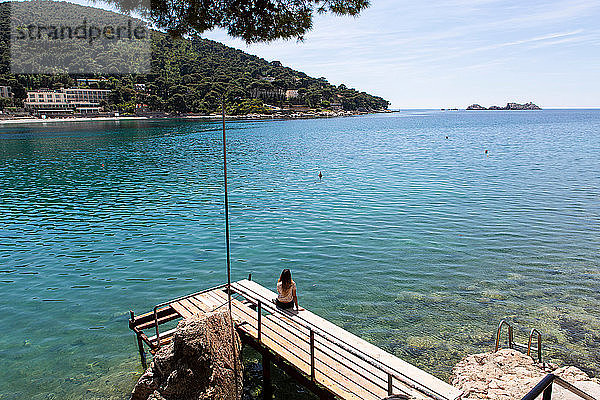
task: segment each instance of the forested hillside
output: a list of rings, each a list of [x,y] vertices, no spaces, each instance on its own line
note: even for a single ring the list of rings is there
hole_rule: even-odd
[[[59,73],[51,74],[10,74],[9,56],[10,38],[7,34],[10,15],[10,3],[1,3],[0,10],[3,37],[0,46],[0,85],[11,85],[15,94],[17,106],[27,90],[42,88],[57,88],[75,86],[77,78],[107,78],[99,82],[93,82],[91,86],[114,90],[106,108],[123,112],[133,112],[137,104],[144,104],[150,110],[173,112],[209,113],[219,109],[222,92],[227,94],[229,112],[238,114],[267,111],[263,104],[280,106],[289,104],[306,105],[313,108],[327,108],[337,105],[346,110],[377,110],[387,108],[389,103],[382,98],[342,86],[330,85],[325,78],[313,78],[287,67],[276,61],[271,62],[216,42],[198,37],[176,39],[160,32],[152,31],[151,73],[120,75],[92,75]],[[24,3],[33,10],[32,15],[45,15],[52,13],[55,19],[63,19],[71,23],[98,18],[126,21],[129,17],[103,10],[64,2],[34,1]],[[94,54],[87,48],[82,48],[82,55],[78,63],[94,62]],[[119,54],[103,54],[103,60],[109,64],[119,62]],[[33,67],[45,54],[37,54],[27,60]],[[285,99],[286,90],[297,90],[297,97]],[[135,83],[146,85],[144,90],[134,90]]]

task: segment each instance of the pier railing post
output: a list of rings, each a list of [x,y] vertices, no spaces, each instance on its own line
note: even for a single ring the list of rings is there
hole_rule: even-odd
[[[552,396],[552,384],[551,384],[544,390],[543,395],[543,400],[551,400]]]
[[[154,313],[155,328],[156,334],[156,347],[157,349],[160,348],[161,343],[160,340],[159,328],[158,317],[158,313],[157,306],[155,306],[153,311]]]
[[[314,349],[315,351],[314,344],[314,332],[311,328],[310,331],[310,352],[311,378],[313,382],[315,379],[315,360]]]
[[[388,373],[388,396],[391,396],[393,393],[393,386],[392,375]]]
[[[261,329],[262,311],[262,304],[260,300],[259,299],[257,306],[257,338],[258,342],[261,342],[261,335],[262,327]]]
[[[142,339],[141,334],[139,331],[135,330],[140,358],[142,365],[144,369],[147,369],[147,365],[145,353]],[[133,324],[135,320],[134,312],[130,309],[130,326],[133,326]]]

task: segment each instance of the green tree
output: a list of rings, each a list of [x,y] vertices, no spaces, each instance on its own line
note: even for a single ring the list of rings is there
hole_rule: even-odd
[[[13,104],[12,99],[8,98],[0,98],[0,109],[3,110],[8,107],[12,107]]]
[[[141,0],[108,0],[121,10],[127,12],[136,11],[148,18],[159,28],[179,36],[186,34],[201,33],[216,28],[225,29],[230,36],[242,38],[248,43],[293,38],[302,39],[304,34],[312,28],[313,17],[314,13],[324,13],[328,12],[338,15],[357,15],[369,6],[369,0],[296,0],[292,1],[270,0],[239,0],[205,1],[150,0],[150,10],[144,7],[145,2]]]
[[[178,94],[180,93],[174,95],[168,100],[167,105],[168,110],[172,112],[183,113],[188,112],[189,110],[188,104],[186,102],[186,97],[182,94]]]

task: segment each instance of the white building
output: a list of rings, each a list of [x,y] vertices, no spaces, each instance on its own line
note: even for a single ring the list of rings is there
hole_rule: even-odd
[[[298,90],[294,89],[288,89],[287,91],[286,89],[285,96],[287,100],[288,100],[292,98],[297,98],[299,94],[298,95]]]
[[[27,92],[27,98],[24,103],[26,108],[33,110],[38,114],[67,113],[77,112],[86,113],[96,113],[101,110],[100,103],[108,98],[110,90],[94,89],[72,88],[68,89],[53,90],[43,89]]]
[[[11,86],[0,86],[0,98],[12,98],[13,96],[12,90]]]
[[[66,93],[57,91],[53,91],[46,89],[41,89],[34,91],[28,91],[26,100],[24,102],[25,107],[33,110],[38,113],[49,114],[73,112],[73,110],[66,101]]]
[[[107,100],[111,91],[104,89],[92,89],[72,88],[70,89],[63,89],[66,95],[66,102],[70,105],[78,112],[87,113],[96,113],[100,111],[100,103],[105,100]]]
[[[77,85],[80,86],[88,86],[93,83],[95,83],[99,84],[100,82],[104,82],[108,80],[105,78],[98,79],[94,78],[78,78],[77,81]]]
[[[330,108],[335,111],[342,111],[343,109],[343,105],[339,102],[331,102],[330,104]]]

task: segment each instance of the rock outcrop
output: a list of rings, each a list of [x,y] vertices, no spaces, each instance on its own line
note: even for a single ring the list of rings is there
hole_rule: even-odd
[[[531,102],[529,102],[524,104],[514,103],[507,103],[506,107],[503,109],[510,110],[541,110],[541,108],[535,104]]]
[[[504,107],[494,105],[487,108],[482,106],[478,104],[472,104],[465,109],[470,110],[541,110],[541,108],[532,102],[529,102],[524,104],[514,103],[509,103]]]
[[[587,393],[593,396],[600,396],[600,386],[596,380],[591,378],[577,367],[565,367],[556,369],[556,365],[548,363],[542,365],[537,363],[530,357],[518,351],[510,349],[502,349],[495,353],[482,353],[469,356],[460,361],[453,369],[451,383],[464,392],[462,399],[519,400],[526,394],[546,375],[551,372],[572,383]],[[559,386],[554,384],[552,400],[566,400],[577,399],[579,398]]]
[[[465,109],[470,110],[486,110],[486,108],[478,104],[472,104]]]
[[[243,380],[243,368],[240,358],[241,342],[237,332],[233,331],[230,317],[227,312],[217,312],[185,319],[181,321],[171,343],[163,347],[156,353],[150,366],[138,381],[132,393],[131,400],[241,400]],[[233,352],[232,337],[235,345],[235,358]]]

